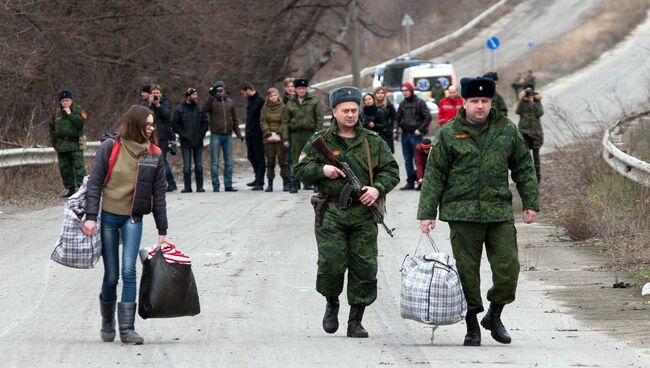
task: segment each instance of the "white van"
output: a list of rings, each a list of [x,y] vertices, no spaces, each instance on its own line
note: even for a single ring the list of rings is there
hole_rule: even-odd
[[[445,90],[452,85],[457,86],[457,81],[455,69],[452,64],[445,63],[443,64],[435,64],[412,66],[404,69],[402,79],[402,83],[409,82],[413,84],[416,90],[420,90],[430,97],[430,91],[436,80],[440,81],[442,86]]]

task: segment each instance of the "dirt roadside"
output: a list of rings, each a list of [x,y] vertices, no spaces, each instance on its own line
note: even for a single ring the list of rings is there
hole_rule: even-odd
[[[522,276],[541,282],[551,287],[546,293],[549,297],[562,303],[563,308],[545,310],[545,313],[571,314],[590,328],[591,331],[600,331],[639,348],[650,349],[650,297],[641,296],[642,281],[635,279],[630,273],[611,271],[609,265],[610,261],[601,249],[595,246],[582,246],[563,235],[563,230],[550,224],[550,220],[542,210],[538,223],[534,225],[517,225],[518,234],[519,256]],[[522,219],[520,197],[514,194],[515,219]],[[622,282],[626,288],[614,288],[613,284]],[[516,194],[516,188],[512,185],[511,190]]]

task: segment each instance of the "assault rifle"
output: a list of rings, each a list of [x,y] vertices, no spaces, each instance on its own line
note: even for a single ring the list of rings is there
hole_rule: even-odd
[[[330,163],[344,172],[346,183],[339,196],[338,201],[339,208],[347,208],[348,203],[351,193],[359,197],[364,193],[363,186],[354,172],[346,162],[339,161],[325,142],[322,137],[318,137],[312,144],[317,151],[325,156]],[[379,210],[376,205],[374,205],[367,208],[371,211],[375,218],[377,223],[381,224],[387,233],[393,238],[393,231],[395,228],[391,229],[385,224],[383,215]]]

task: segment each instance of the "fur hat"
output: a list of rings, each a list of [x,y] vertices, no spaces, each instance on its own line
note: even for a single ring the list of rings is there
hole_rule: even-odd
[[[478,77],[474,78],[465,77],[460,80],[461,90],[461,96],[465,99],[476,97],[482,97],[493,98],[495,93],[495,84],[494,80],[487,78],[482,77]]]
[[[294,79],[293,83],[295,88],[300,87],[307,87],[309,86],[309,82],[307,79],[299,78],[298,79]]]
[[[68,98],[72,99],[73,97],[73,95],[71,91],[69,90],[63,90],[59,92],[58,92],[57,96],[59,101],[64,100],[62,99]]]

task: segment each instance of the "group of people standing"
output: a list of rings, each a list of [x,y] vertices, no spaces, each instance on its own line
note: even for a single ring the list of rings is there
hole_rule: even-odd
[[[233,132],[236,138],[246,142],[248,159],[253,167],[254,179],[246,185],[255,191],[264,190],[265,176],[267,180],[265,192],[272,192],[274,187],[275,167],[279,166],[283,191],[297,193],[301,183],[291,176],[290,163],[292,157],[298,157],[302,148],[312,134],[323,127],[323,116],[318,98],[308,93],[308,80],[287,78],[283,81],[284,96],[275,88],[269,88],[263,98],[251,83],[245,82],[240,85],[241,96],[246,99],[245,138],[240,130],[236,109],[223,81],[218,81],[210,87],[208,97],[203,104],[199,103],[198,90],[189,87],[184,94],[185,100],[172,111],[168,100],[163,94],[160,85],[144,86],[141,91],[141,105],[149,108],[155,115],[156,137],[161,148],[166,171],[167,191],[178,190],[166,153],[175,154],[177,149],[176,134],[178,135],[183,161],[183,193],[192,192],[192,165],[194,170],[196,192],[204,192],[202,156],[206,133],[210,131],[210,162],[211,181],[213,192],[219,192],[221,188],[219,161],[223,153],[223,187],[226,192],[236,192],[233,182]]]

